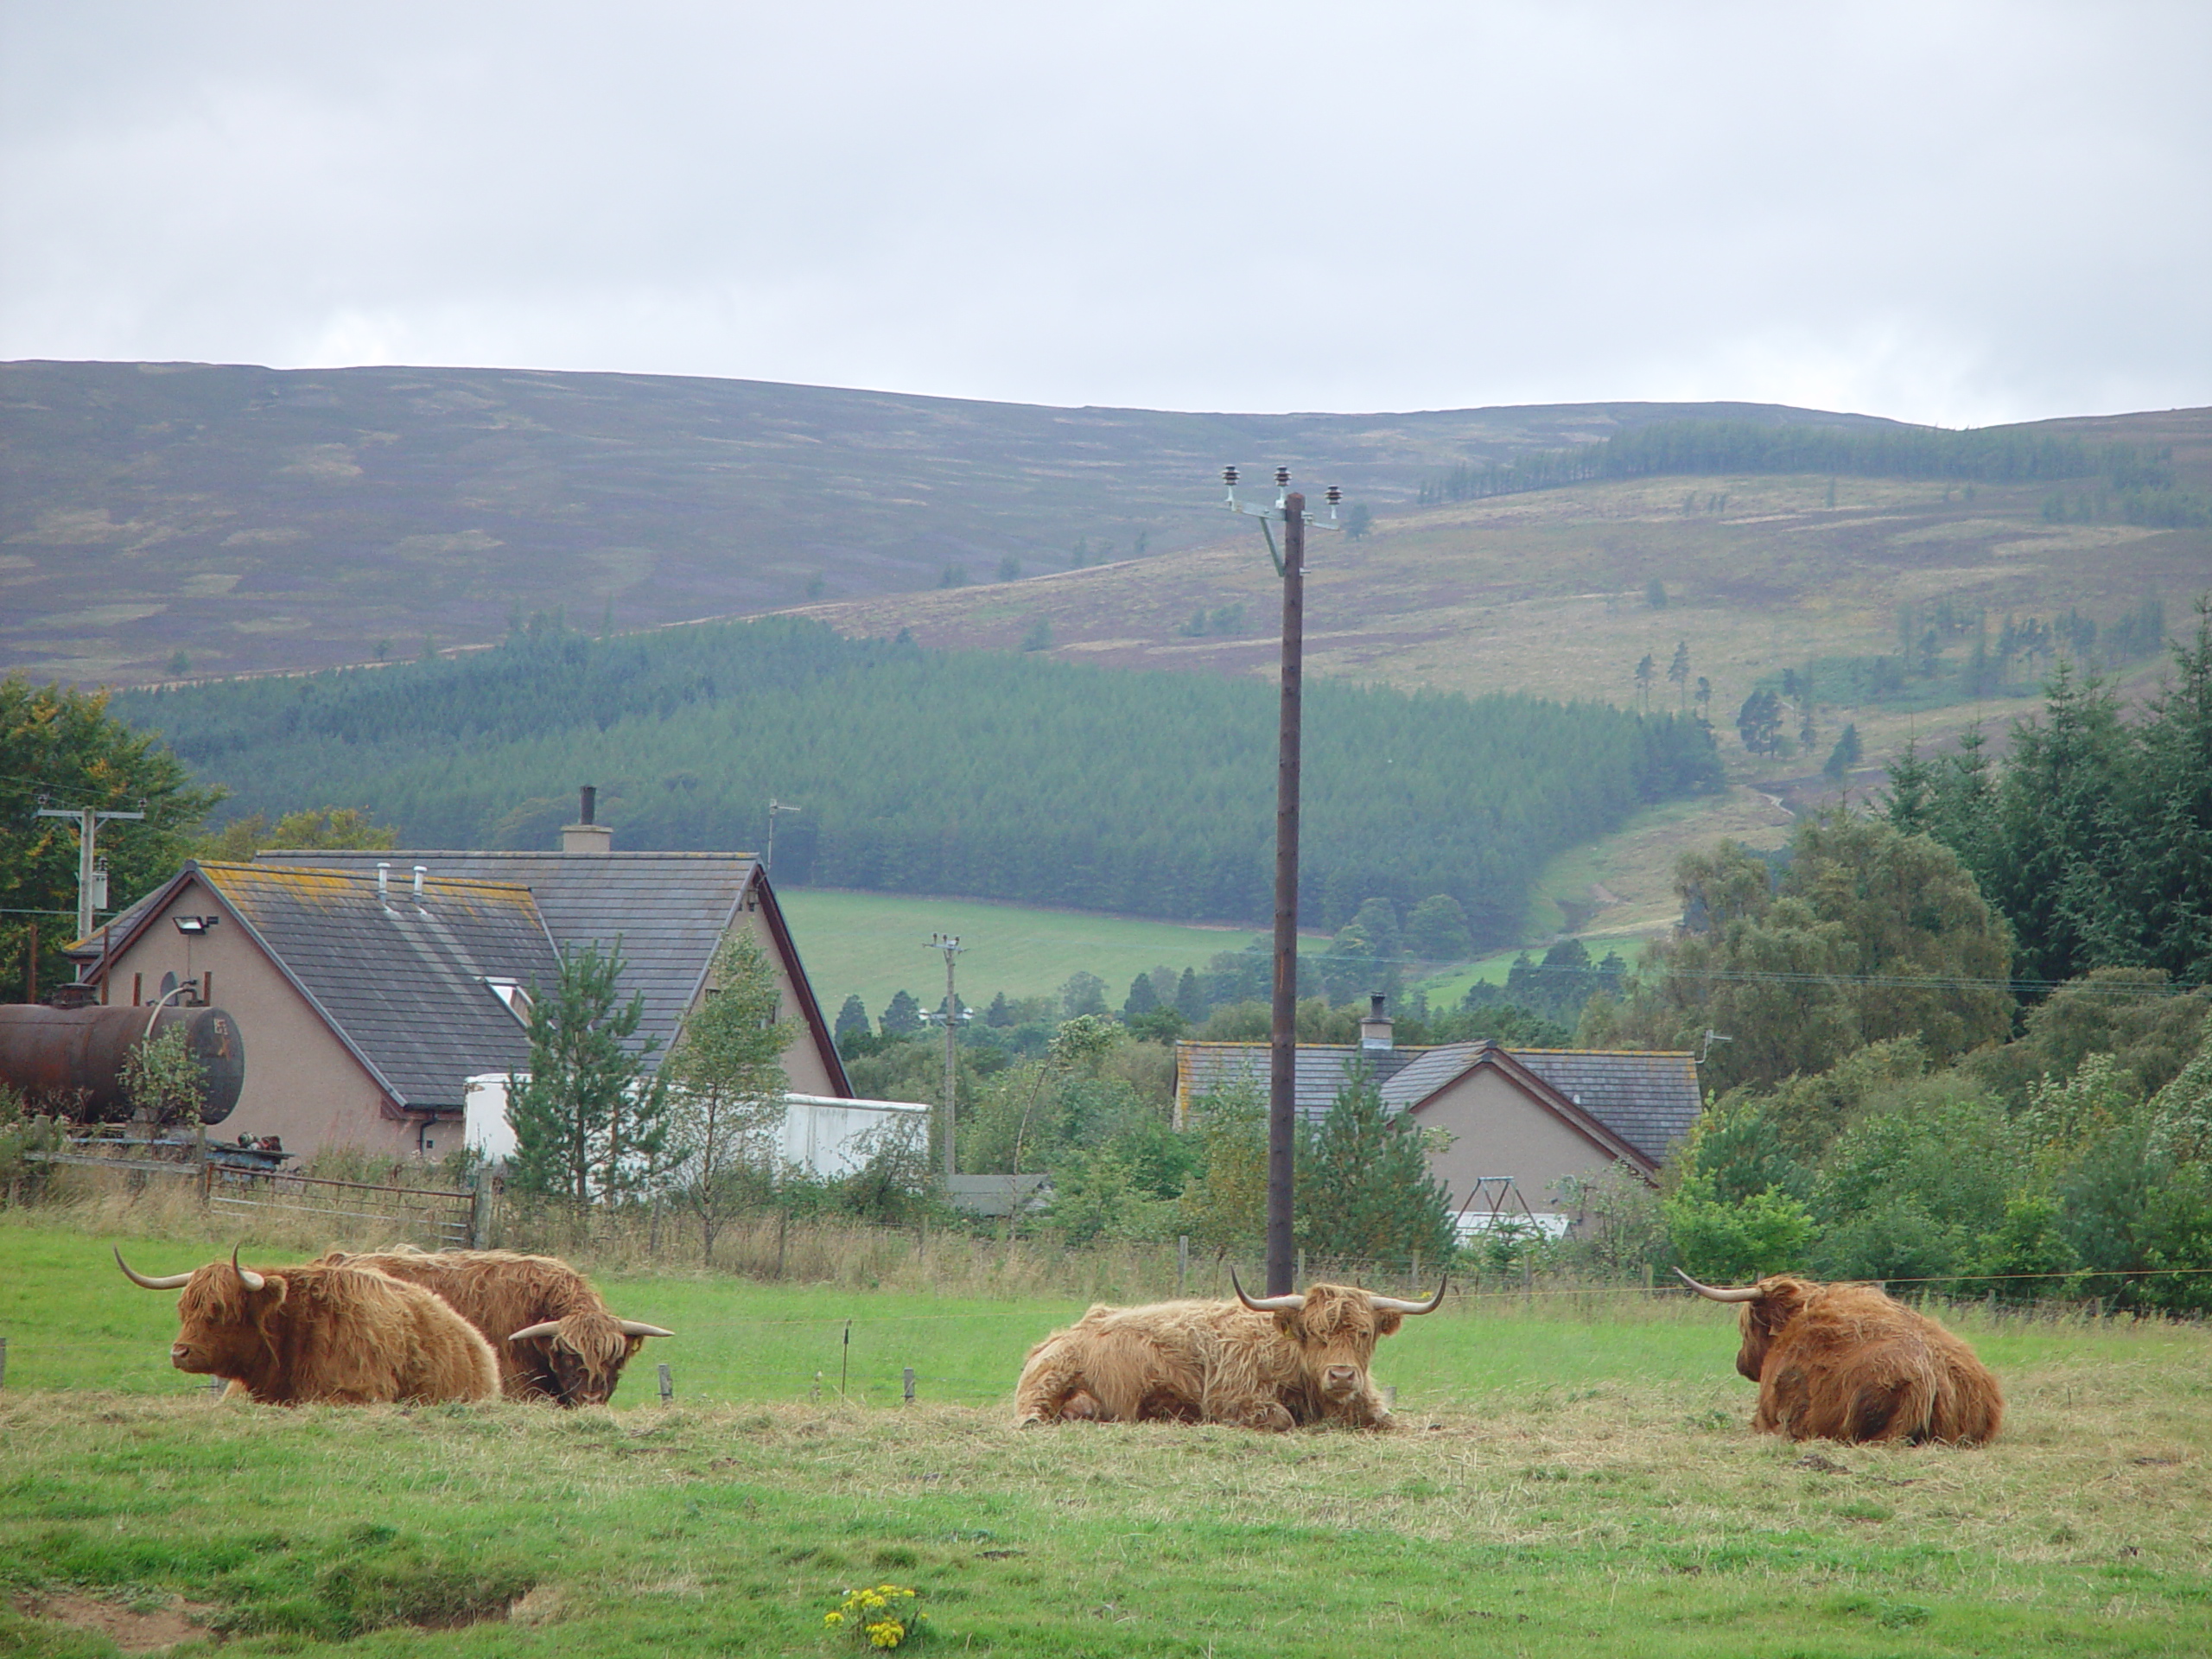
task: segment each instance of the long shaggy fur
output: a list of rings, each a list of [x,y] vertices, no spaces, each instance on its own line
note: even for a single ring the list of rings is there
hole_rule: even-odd
[[[645,1338],[626,1333],[588,1279],[561,1259],[500,1250],[427,1252],[397,1249],[373,1253],[329,1252],[321,1262],[369,1268],[431,1290],[489,1340],[498,1358],[503,1391],[512,1400],[552,1400],[567,1406],[605,1403],[612,1395],[626,1363]],[[513,1333],[547,1321],[559,1321],[558,1331],[518,1343],[508,1340]]]
[[[1309,1288],[1303,1310],[1257,1313],[1236,1302],[1185,1300],[1127,1308],[1095,1305],[1074,1325],[1051,1334],[1030,1351],[1016,1389],[1017,1418],[1023,1423],[1068,1420],[1204,1421],[1278,1430],[1326,1421],[1361,1427],[1389,1427],[1392,1421],[1368,1376],[1375,1344],[1402,1325],[1401,1313],[1373,1310],[1365,1290],[1318,1283]]]
[[[493,1399],[499,1394],[498,1363],[486,1340],[433,1294],[373,1272],[319,1264],[261,1270],[264,1287],[249,1290],[227,1260],[199,1268],[182,1289],[178,1306],[181,1330],[172,1349],[172,1363],[188,1372],[223,1377],[261,1403],[418,1403]]]
[[[1760,1385],[1753,1427],[1796,1440],[1979,1445],[1995,1438],[2002,1423],[2003,1402],[1999,1382],[1965,1343],[1933,1320],[1868,1285],[1817,1283],[1784,1274],[1758,1281],[1759,1296],[1739,1309],[1738,1371]]]

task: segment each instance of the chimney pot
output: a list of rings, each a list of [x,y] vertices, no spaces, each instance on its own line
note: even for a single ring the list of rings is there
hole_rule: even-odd
[[[596,791],[595,786],[588,785],[581,786],[580,823],[591,826],[595,822],[595,804]]]
[[[416,863],[413,868],[413,895],[418,902],[424,897],[427,867]]]
[[[391,866],[390,861],[379,861],[376,864],[378,893],[380,899],[388,898]]]

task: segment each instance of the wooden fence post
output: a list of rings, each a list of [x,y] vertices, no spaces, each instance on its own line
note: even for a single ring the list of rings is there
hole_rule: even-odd
[[[1189,1238],[1186,1235],[1178,1236],[1177,1249],[1176,1294],[1179,1299],[1186,1294],[1186,1287],[1189,1249]]]
[[[1421,1285],[1421,1253],[1416,1249],[1410,1252],[1410,1263],[1411,1279],[1414,1288],[1417,1292]]]
[[[8,1341],[7,1338],[0,1335],[0,1387],[4,1387]],[[911,1370],[908,1375],[911,1379]]]
[[[1298,1287],[1303,1287],[1306,1281],[1306,1251],[1301,1247],[1296,1253],[1295,1262],[1295,1281]]]
[[[468,1224],[469,1249],[479,1250],[489,1248],[492,1202],[492,1183],[488,1173],[480,1171],[471,1195]]]
[[[664,1404],[671,1403],[673,1397],[672,1375],[670,1363],[663,1362],[658,1364],[658,1377],[660,1399]]]
[[[904,1402],[911,1405],[916,1400],[916,1371],[912,1366],[904,1367],[902,1376]],[[4,1359],[4,1340],[0,1340],[0,1359]]]

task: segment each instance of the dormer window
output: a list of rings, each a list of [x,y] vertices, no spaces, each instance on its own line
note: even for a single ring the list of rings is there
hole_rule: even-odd
[[[528,991],[512,977],[483,976],[483,982],[518,1020],[525,1027],[529,1025],[532,1010],[532,1005]]]

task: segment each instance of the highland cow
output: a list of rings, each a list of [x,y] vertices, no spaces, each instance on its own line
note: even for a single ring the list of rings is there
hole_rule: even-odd
[[[486,1340],[435,1294],[373,1272],[321,1263],[260,1271],[243,1268],[233,1255],[189,1273],[158,1277],[140,1274],[115,1253],[124,1274],[145,1289],[181,1289],[178,1309],[181,1329],[169,1353],[180,1370],[223,1378],[261,1404],[423,1403],[498,1398],[499,1365]]]
[[[1444,1286],[1426,1303],[1380,1296],[1356,1287],[1316,1283],[1305,1293],[1262,1299],[1248,1297],[1232,1274],[1236,1302],[1186,1300],[1128,1308],[1094,1306],[1074,1325],[1045,1338],[1027,1356],[1016,1391],[1017,1420],[1025,1424],[1069,1420],[1229,1423],[1277,1431],[1325,1421],[1360,1427],[1388,1428],[1393,1421],[1368,1376],[1376,1343],[1400,1328],[1403,1318],[1431,1313],[1441,1303]]]
[[[330,1252],[321,1262],[372,1269],[431,1290],[491,1341],[498,1358],[504,1392],[512,1400],[550,1399],[565,1406],[605,1403],[612,1397],[624,1366],[648,1338],[667,1338],[674,1333],[662,1327],[613,1317],[586,1277],[559,1259],[496,1250],[426,1252],[401,1249],[372,1253]]]
[[[1789,1275],[1771,1275],[1748,1287],[1716,1289],[1675,1270],[1698,1294],[1717,1301],[1740,1304],[1738,1371],[1759,1385],[1753,1428],[1796,1440],[1980,1445],[1994,1439],[2002,1423],[2003,1404],[1999,1383],[1965,1343],[1936,1322],[1867,1284],[1820,1284]]]

